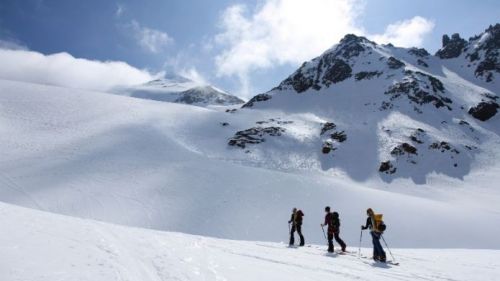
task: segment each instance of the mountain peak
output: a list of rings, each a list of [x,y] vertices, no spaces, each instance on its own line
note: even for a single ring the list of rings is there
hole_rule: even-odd
[[[375,47],[377,44],[371,41],[364,37],[351,34],[347,34],[340,40],[338,44],[335,45],[324,53],[323,56],[327,55],[331,57],[337,57],[346,59],[350,59],[356,57],[364,51],[371,48]]]
[[[368,42],[374,44],[376,44],[375,43],[362,36],[358,36],[354,34],[347,34],[340,40],[339,44],[350,44],[357,43]]]
[[[148,82],[125,90],[125,94],[134,97],[159,101],[198,105],[198,106],[219,105],[230,105],[243,103],[244,101],[235,96],[229,94],[207,83],[198,82],[178,74],[168,74],[163,77]]]
[[[445,67],[473,84],[477,81],[492,82],[500,71],[500,23],[489,27],[480,35],[466,41],[458,33],[443,36],[443,48],[438,51],[435,58],[422,48],[396,48],[389,45],[379,45],[361,36],[347,34],[335,45],[314,59],[305,63],[276,87],[267,93],[258,95],[249,101],[244,107],[251,107],[255,104],[288,104],[280,100],[288,98],[295,93],[299,94],[307,93],[303,100],[324,99],[343,103],[355,107],[353,101],[363,100],[363,106],[377,112],[403,108],[412,114],[447,114],[439,111],[455,111],[467,114],[464,104],[470,107],[477,107],[480,97],[490,93],[498,93],[498,86],[493,83],[476,85],[484,88],[478,93],[475,88],[466,83],[475,94],[464,99],[454,94],[459,83],[444,75],[441,69]],[[482,101],[488,104],[491,100],[494,115],[498,108],[495,101],[488,98]],[[294,108],[306,107],[304,103],[298,103]],[[454,60],[450,63],[439,59]],[[479,105],[478,109],[487,108]],[[352,110],[359,111],[359,107]]]
[[[201,85],[201,83],[196,82],[190,79],[180,75],[170,74],[169,74],[159,78],[147,82],[142,85],[142,86],[151,87],[161,87],[165,88],[170,87],[173,85],[186,85],[186,87],[191,87],[197,85]]]
[[[486,32],[487,32],[498,35],[499,33],[500,35],[500,23],[498,23],[494,25],[490,25],[486,30]]]

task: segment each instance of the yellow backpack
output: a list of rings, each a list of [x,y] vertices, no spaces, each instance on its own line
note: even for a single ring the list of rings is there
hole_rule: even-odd
[[[382,232],[386,230],[386,226],[383,220],[383,214],[374,214],[373,219],[373,227],[375,231]]]

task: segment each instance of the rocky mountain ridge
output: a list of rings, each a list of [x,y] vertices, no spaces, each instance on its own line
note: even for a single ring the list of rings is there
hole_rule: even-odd
[[[281,110],[289,114],[313,112],[324,120],[319,126],[326,126],[330,123],[342,128],[342,141],[332,134],[318,134],[321,144],[317,148],[325,156],[319,156],[323,168],[346,166],[341,161],[358,161],[353,158],[356,152],[371,147],[370,158],[378,159],[378,164],[372,163],[370,169],[379,171],[382,177],[390,180],[398,175],[415,178],[414,174],[427,174],[432,171],[460,177],[465,175],[478,154],[483,153],[480,144],[488,141],[487,135],[498,134],[500,119],[497,114],[499,106],[498,102],[500,66],[500,24],[496,24],[466,41],[457,34],[443,37],[443,46],[434,56],[422,48],[399,48],[391,44],[380,45],[364,37],[348,34],[338,43],[313,60],[303,63],[297,70],[268,92],[255,96],[241,107],[245,109],[255,108]]]

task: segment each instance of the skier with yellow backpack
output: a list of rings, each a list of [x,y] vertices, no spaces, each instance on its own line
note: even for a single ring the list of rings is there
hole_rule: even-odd
[[[360,227],[363,230],[370,228],[370,233],[372,237],[373,247],[373,258],[375,261],[386,262],[386,254],[380,242],[381,237],[386,228],[386,226],[383,220],[383,214],[375,214],[373,210],[370,207],[367,211],[367,215],[368,217],[365,225]]]

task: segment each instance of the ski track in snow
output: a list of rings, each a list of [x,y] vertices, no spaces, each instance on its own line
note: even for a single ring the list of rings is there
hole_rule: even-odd
[[[283,243],[236,241],[125,227],[42,212],[0,203],[0,222],[7,231],[0,232],[0,279],[14,281],[35,281],[74,280],[110,281],[223,280],[321,280],[329,279],[342,280],[410,280],[481,281],[496,280],[500,273],[500,250],[424,249],[391,249],[400,265],[376,263],[367,258],[357,258],[357,248],[350,247],[351,254],[326,254],[326,246],[314,245],[292,248]],[[362,248],[362,255],[369,255],[372,249]]]

